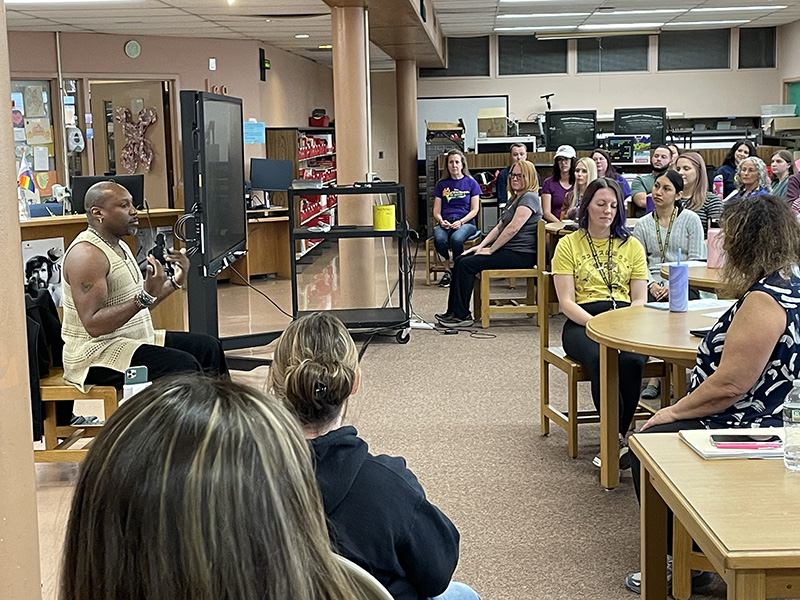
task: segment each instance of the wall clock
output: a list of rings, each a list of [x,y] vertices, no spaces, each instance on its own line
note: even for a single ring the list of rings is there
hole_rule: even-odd
[[[135,40],[129,40],[124,47],[125,54],[130,58],[135,59],[140,55],[141,51],[141,46],[139,42]]]

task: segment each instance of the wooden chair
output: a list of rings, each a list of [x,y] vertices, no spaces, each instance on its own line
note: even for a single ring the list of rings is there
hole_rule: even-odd
[[[438,273],[446,271],[445,265],[440,259],[438,254],[435,249],[433,237],[429,237],[426,241],[425,247],[426,251],[426,285],[430,285],[432,278],[435,282],[438,277]],[[476,219],[477,227],[477,232],[471,237],[465,241],[464,248],[466,250],[480,243],[483,235],[482,230],[482,207],[478,212]]]
[[[578,450],[578,425],[586,423],[600,423],[600,414],[595,410],[578,410],[578,382],[589,381],[588,373],[580,363],[566,355],[562,346],[551,346],[549,342],[549,319],[544,318],[539,321],[540,347],[540,401],[541,435],[550,435],[550,420],[565,430],[568,436],[568,452],[570,457],[576,458]],[[551,404],[549,390],[549,368],[552,364],[567,375],[567,409],[564,411]],[[645,366],[643,378],[657,377],[662,379],[661,390],[661,407],[668,406],[670,397],[670,366],[658,359],[649,359]],[[539,305],[546,305],[555,294],[551,273],[544,271],[539,276]],[[634,421],[649,418],[655,413],[654,409],[641,402],[634,416]]]
[[[83,447],[78,449],[71,448],[80,438],[93,437],[99,432],[102,425],[56,426],[56,402],[63,401],[91,399],[102,399],[104,407],[104,420],[108,418],[118,407],[118,390],[111,386],[93,386],[89,392],[84,393],[63,380],[63,369],[50,368],[49,376],[40,380],[40,390],[41,400],[44,405],[45,415],[43,424],[45,449],[34,451],[35,462],[80,462],[86,455],[93,440]],[[57,438],[66,438],[59,443]]]
[[[500,314],[525,314],[530,317],[536,316],[537,322],[542,320],[540,316],[540,305],[537,301],[536,284],[540,271],[539,264],[529,269],[497,269],[483,270],[476,276],[473,293],[473,302],[475,319],[480,320],[482,328],[488,328],[491,315]],[[510,287],[515,288],[517,278],[526,278],[525,296],[510,298],[491,298],[491,280],[508,278],[510,282]],[[540,220],[537,227],[537,262],[546,261],[546,237],[544,220]]]
[[[368,572],[358,565],[338,554],[334,556],[348,574],[353,582],[356,584],[366,600],[393,600],[393,598],[383,585]]]

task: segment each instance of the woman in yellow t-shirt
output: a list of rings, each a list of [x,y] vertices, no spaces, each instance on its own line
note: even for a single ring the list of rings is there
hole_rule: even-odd
[[[565,352],[584,366],[590,376],[592,397],[596,408],[600,410],[600,370],[599,345],[588,337],[585,330],[586,323],[592,316],[621,307],[644,304],[646,298],[648,274],[646,256],[641,243],[633,237],[626,227],[622,190],[614,180],[602,176],[591,183],[582,198],[579,213],[579,230],[567,236],[558,243],[552,263],[556,290],[561,308],[567,318],[562,334],[562,342]],[[620,451],[620,468],[629,468],[630,464],[625,436],[638,403],[643,368],[647,358],[642,355],[621,351],[619,361],[620,418],[619,427]],[[592,463],[600,467],[599,454]]]

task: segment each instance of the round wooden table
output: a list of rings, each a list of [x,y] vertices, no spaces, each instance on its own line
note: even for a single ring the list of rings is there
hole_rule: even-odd
[[[618,450],[619,399],[618,374],[619,351],[627,351],[655,357],[680,366],[676,371],[683,375],[675,382],[676,396],[685,390],[685,367],[691,367],[695,364],[698,345],[701,339],[690,334],[689,330],[713,325],[717,319],[702,316],[715,310],[705,309],[678,313],[639,306],[634,306],[606,312],[591,318],[586,325],[587,336],[600,344],[601,397],[600,408],[601,452],[601,485],[609,490],[619,485]]]
[[[720,279],[721,273],[721,269],[717,268],[710,268],[706,266],[691,266],[688,270],[689,286],[705,291],[716,293],[722,290],[722,284]],[[661,267],[660,274],[665,279],[669,280],[669,266],[666,265]]]

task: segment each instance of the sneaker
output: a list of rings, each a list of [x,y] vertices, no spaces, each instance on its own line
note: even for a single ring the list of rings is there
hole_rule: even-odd
[[[449,271],[445,271],[438,285],[443,288],[449,288],[449,287],[451,283],[451,274]]]
[[[453,328],[463,328],[472,326],[474,324],[474,320],[470,314],[463,318],[454,317],[444,320],[440,321],[440,323],[448,327]]]
[[[98,419],[98,417],[92,415],[90,416],[77,415],[73,414],[70,421],[70,426],[82,426],[86,425],[99,426],[104,425],[104,421]]]
[[[619,466],[620,470],[626,470],[631,468],[631,462],[628,445],[624,437],[619,433]],[[593,465],[599,468],[601,467],[601,458],[599,452],[592,461]]]
[[[434,315],[436,320],[440,322],[444,322],[453,320],[453,316],[447,313],[443,313],[441,314],[436,314]]]
[[[641,398],[650,400],[651,399],[655,399],[659,397],[660,393],[660,385],[652,385],[648,384],[644,389],[641,394]]]
[[[706,587],[711,584],[714,580],[715,573],[711,572],[692,570],[691,575],[692,580],[691,582],[692,590],[699,590]],[[641,572],[635,572],[627,575],[624,580],[625,586],[631,591],[637,594],[641,594]],[[667,579],[668,593],[671,589],[673,562],[672,556],[667,555]]]

